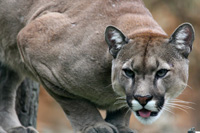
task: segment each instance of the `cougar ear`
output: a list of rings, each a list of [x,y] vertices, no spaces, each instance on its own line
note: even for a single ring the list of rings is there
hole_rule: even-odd
[[[109,47],[109,50],[111,54],[115,59],[116,57],[118,52],[119,52],[123,45],[124,45],[128,43],[128,38],[118,29],[112,26],[108,26],[106,29],[105,34],[105,39]]]
[[[194,39],[194,31],[193,26],[189,23],[184,23],[180,25],[174,32],[171,36],[169,41],[172,45],[176,46],[175,47],[183,57],[187,58],[189,54],[192,50],[192,46]]]

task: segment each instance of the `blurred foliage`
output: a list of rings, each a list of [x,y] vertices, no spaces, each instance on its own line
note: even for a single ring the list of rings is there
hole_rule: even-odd
[[[198,0],[144,0],[145,3],[148,8],[148,9],[153,10],[158,7],[163,6],[161,5],[166,5],[170,8],[171,12],[175,14],[177,18],[183,21],[189,21],[196,25],[200,25],[200,17],[199,13],[200,9],[200,1]]]

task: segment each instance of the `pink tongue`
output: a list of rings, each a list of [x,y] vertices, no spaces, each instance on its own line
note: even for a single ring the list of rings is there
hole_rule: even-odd
[[[147,110],[141,110],[140,109],[139,114],[141,117],[146,118],[150,116],[151,112]]]

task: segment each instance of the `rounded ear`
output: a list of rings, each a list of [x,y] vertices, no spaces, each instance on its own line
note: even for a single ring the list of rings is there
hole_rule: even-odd
[[[192,50],[192,47],[194,39],[194,30],[193,26],[189,23],[184,23],[180,25],[174,32],[171,36],[169,42],[170,43],[175,46],[175,48],[180,52],[178,53],[182,54],[186,59]]]
[[[111,54],[115,59],[116,57],[118,52],[119,52],[123,45],[124,45],[128,43],[128,39],[120,30],[113,26],[109,26],[106,28],[105,35],[105,39],[109,47],[109,50]]]

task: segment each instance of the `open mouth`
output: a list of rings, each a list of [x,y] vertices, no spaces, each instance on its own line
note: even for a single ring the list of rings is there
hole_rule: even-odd
[[[147,118],[151,116],[157,116],[158,114],[158,112],[153,112],[149,110],[145,109],[141,109],[141,110],[136,111],[136,115],[142,117],[143,118]]]

